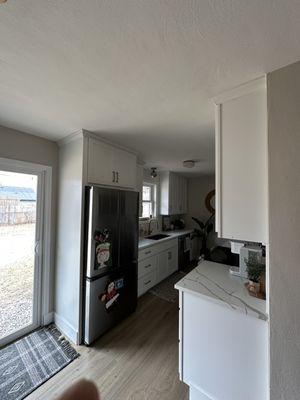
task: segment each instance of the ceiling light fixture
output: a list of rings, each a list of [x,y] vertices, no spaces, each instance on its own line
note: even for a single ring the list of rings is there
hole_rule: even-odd
[[[186,160],[184,161],[183,162],[183,166],[186,168],[193,168],[195,165],[195,160]]]
[[[152,167],[151,170],[151,176],[152,178],[156,178],[157,177],[157,173],[156,169],[158,169],[156,167]]]

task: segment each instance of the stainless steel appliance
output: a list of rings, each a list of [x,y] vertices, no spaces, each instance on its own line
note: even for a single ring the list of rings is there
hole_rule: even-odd
[[[187,235],[180,236],[178,239],[178,262],[179,270],[182,270],[186,268],[190,265],[190,253],[191,249],[190,234],[185,234]]]
[[[84,316],[84,343],[90,344],[105,332],[135,310],[137,302],[137,270],[138,248],[138,192],[110,189],[93,186],[86,188],[86,206],[85,219],[86,223],[85,242],[85,270],[84,289],[85,293]]]

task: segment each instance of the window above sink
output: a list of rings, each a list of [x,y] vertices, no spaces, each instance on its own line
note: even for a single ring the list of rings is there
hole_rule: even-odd
[[[157,214],[157,204],[156,200],[157,196],[156,192],[157,192],[156,184],[146,183],[144,181],[143,185],[142,196],[142,218],[155,218]]]

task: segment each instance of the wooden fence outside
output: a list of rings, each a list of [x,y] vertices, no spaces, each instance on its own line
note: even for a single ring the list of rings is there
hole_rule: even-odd
[[[36,221],[36,201],[21,201],[17,199],[0,199],[0,226],[7,225],[15,225],[33,223]]]

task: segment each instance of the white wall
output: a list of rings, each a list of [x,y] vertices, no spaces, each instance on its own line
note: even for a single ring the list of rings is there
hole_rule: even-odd
[[[55,314],[55,321],[58,326],[70,340],[78,344],[80,339],[80,307],[81,285],[81,253],[82,201],[83,167],[83,140],[82,138],[61,146],[59,152],[59,173],[58,196],[58,205],[56,267]]]
[[[39,164],[46,165],[52,167],[52,199],[51,222],[51,240],[50,263],[51,267],[50,280],[50,287],[51,293],[53,293],[54,283],[54,271],[55,249],[56,210],[57,192],[57,178],[58,156],[58,147],[56,143],[45,139],[41,138],[22,132],[0,126],[0,157],[24,161]],[[50,309],[53,309],[53,298],[50,298]]]
[[[270,73],[267,77],[268,95],[269,154],[269,181],[270,259],[270,318],[271,400],[297,400],[300,396],[300,239],[300,62]]]
[[[199,226],[193,221],[191,217],[195,217],[199,219],[204,222],[208,219],[210,215],[209,211],[205,208],[205,200],[206,196],[211,190],[215,189],[215,175],[210,175],[194,178],[188,178],[188,212],[185,217],[186,223],[187,228],[193,229]],[[200,240],[195,238],[192,242],[192,256],[194,260],[200,256]]]
[[[193,228],[198,227],[191,218],[192,216],[198,218],[204,222],[210,215],[209,211],[205,208],[205,200],[206,196],[211,190],[215,189],[215,175],[206,176],[188,179],[188,213],[186,216],[186,220],[187,226]]]

